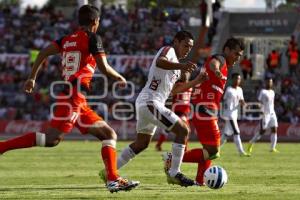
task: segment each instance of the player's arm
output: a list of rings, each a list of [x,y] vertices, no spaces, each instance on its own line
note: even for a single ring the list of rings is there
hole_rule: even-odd
[[[29,77],[26,81],[24,85],[24,91],[27,93],[31,93],[33,90],[35,83],[36,78],[39,71],[41,67],[43,62],[49,57],[47,56],[58,54],[60,51],[58,47],[53,43],[47,47],[41,50],[38,55],[37,58],[34,63],[33,66],[31,73]]]
[[[95,58],[96,60],[97,65],[100,71],[107,76],[115,80],[120,81],[124,83],[126,83],[126,79],[111,67],[108,63],[105,55],[100,55]]]
[[[208,74],[205,72],[200,72],[194,80],[188,81],[188,79],[183,80],[183,84],[175,84],[171,92],[172,96],[173,95],[184,92],[197,85],[202,83],[206,80],[208,79]]]
[[[89,50],[95,59],[99,70],[104,74],[109,77],[113,79],[121,82],[124,84],[126,84],[126,79],[116,71],[108,64],[107,59],[105,54],[100,36],[94,33],[89,36]]]
[[[221,62],[217,59],[215,58],[210,61],[210,66],[209,66],[211,71],[215,73],[216,77],[220,78],[218,79],[223,79],[224,77],[221,72],[220,69],[221,71],[220,67],[221,69]]]
[[[162,55],[160,56],[159,56],[156,62],[156,66],[163,69],[168,70],[181,70],[189,72],[192,72],[195,68],[196,70],[197,66],[196,64],[191,62],[181,63],[176,63],[169,60],[166,56]]]
[[[208,30],[208,27],[204,26],[201,26],[200,28],[198,37],[196,42],[193,48],[193,52],[191,60],[191,62],[195,63],[199,63],[198,62],[201,56],[201,48],[202,50],[205,46],[205,37]]]

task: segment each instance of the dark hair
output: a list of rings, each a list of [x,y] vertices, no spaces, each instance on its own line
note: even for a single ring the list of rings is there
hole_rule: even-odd
[[[179,42],[186,39],[186,38],[194,40],[193,36],[190,32],[182,30],[182,31],[177,32],[175,36],[174,35],[173,43],[176,38]]]
[[[235,49],[238,47],[240,47],[241,50],[244,50],[245,48],[244,42],[240,39],[238,39],[231,37],[233,38],[228,39],[225,43],[223,47],[223,52],[227,46],[230,50]]]
[[[93,6],[89,5],[84,5],[79,9],[78,14],[78,19],[79,25],[83,26],[87,26],[91,24],[95,19],[99,18],[100,14],[99,9]]]
[[[236,72],[234,73],[232,73],[231,78],[233,79],[239,76],[240,76],[240,74]]]

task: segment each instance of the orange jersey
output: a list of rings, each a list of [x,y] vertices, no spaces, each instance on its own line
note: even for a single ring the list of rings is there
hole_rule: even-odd
[[[196,86],[191,98],[192,98],[192,102],[196,105],[203,105],[207,108],[213,110],[219,110],[220,106],[221,99],[223,95],[225,86],[227,79],[227,73],[228,69],[225,58],[223,56],[217,55],[213,55],[215,56],[212,56],[206,61],[204,66],[206,71],[208,74],[209,79],[204,82],[201,84]],[[221,65],[220,70],[224,78],[220,79],[216,76],[214,72],[210,69],[210,63],[212,59],[216,59],[220,61]]]
[[[94,33],[81,29],[69,35],[67,35],[58,40],[54,41],[54,43],[60,50],[62,54],[62,59],[63,73],[62,75],[64,80],[73,83],[78,80],[80,84],[88,88],[90,87],[90,82],[95,71],[96,66],[96,62],[94,58],[96,56],[100,56],[105,55],[102,43],[100,36],[99,36]]]
[[[191,88],[186,91],[175,95],[174,94],[173,101],[173,111],[176,113],[181,113],[186,115],[191,111],[190,102],[192,92],[192,88]],[[179,82],[175,84],[183,84],[185,83]]]

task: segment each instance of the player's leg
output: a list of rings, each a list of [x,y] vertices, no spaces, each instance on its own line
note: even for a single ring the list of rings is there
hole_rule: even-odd
[[[269,118],[267,117],[263,117],[263,119],[262,119],[260,124],[261,128],[259,133],[258,131],[252,138],[249,142],[248,148],[247,149],[247,153],[250,154],[253,152],[253,148],[255,143],[259,140],[261,139],[262,135],[264,135],[266,131],[267,127],[269,123]]]
[[[226,143],[228,138],[233,134],[233,131],[229,120],[227,119],[226,118],[225,123],[223,129],[221,132],[222,133],[221,140],[221,146],[222,146]]]
[[[147,102],[147,108],[149,113],[148,116],[152,116],[148,119],[154,124],[158,126],[175,134],[175,139],[172,145],[172,156],[171,165],[166,174],[167,176],[168,183],[177,184],[184,186],[190,186],[195,184],[194,181],[186,177],[180,172],[180,168],[185,149],[185,145],[187,137],[189,133],[189,129],[186,123],[178,117],[175,113],[168,109],[162,104],[154,102]]]
[[[230,125],[233,132],[233,136],[234,142],[238,151],[241,157],[242,156],[246,156],[246,157],[250,155],[248,154],[244,151],[240,136],[240,131],[238,125],[237,120],[229,120]]]
[[[123,149],[118,158],[117,165],[118,169],[122,168],[125,165],[137,155],[146,149],[149,145],[151,141],[153,133],[140,133],[142,132],[138,133],[136,138],[134,142],[133,142],[127,147]]]
[[[185,152],[183,160],[183,162],[194,163],[198,163],[197,175],[196,176],[196,181],[199,185],[203,185],[204,183],[203,179],[205,170],[210,167],[211,163],[211,160],[215,159],[219,157],[220,141],[220,133],[216,118],[207,120],[202,120],[198,118],[200,116],[195,115],[193,118],[193,123],[196,129],[196,132],[200,143],[202,143],[203,148],[199,148],[188,150],[190,151]]]
[[[140,184],[136,181],[130,181],[119,176],[117,168],[117,160],[116,145],[117,135],[114,130],[93,111],[89,108],[85,108],[81,113],[80,117],[76,124],[77,127],[81,132],[83,134],[89,133],[101,141],[102,141],[101,155],[105,168],[105,172],[106,186],[110,192],[116,192],[120,190],[130,190]]]
[[[60,142],[63,137],[64,133],[67,133],[71,131],[76,120],[78,116],[76,112],[72,112],[73,108],[70,106],[63,105],[61,104],[56,107],[53,117],[50,123],[50,127],[44,133],[40,132],[28,132],[23,135],[0,143],[0,155],[10,150],[25,148],[28,148],[36,146],[45,147],[51,147],[55,146]]]
[[[152,117],[152,113],[150,113],[148,108],[145,105],[141,106],[137,104],[136,107],[137,122],[136,126],[137,136],[134,142],[133,142],[127,147],[123,149],[118,158],[117,166],[118,168],[119,169],[125,165],[138,154],[148,147],[149,143],[150,143],[155,132],[157,127],[152,123],[154,119],[154,117]]]
[[[276,152],[274,153],[280,152],[276,149],[277,139],[277,127],[272,127],[271,130],[270,140],[271,140],[270,152]]]
[[[162,151],[162,145],[167,139],[167,138],[169,131],[163,130],[159,133],[159,137],[156,143],[155,148],[157,151]]]
[[[25,133],[25,134],[15,138],[10,139],[6,141],[0,142],[0,154],[2,154],[8,151],[17,149],[28,148],[37,146],[44,147],[53,147],[57,145],[61,140],[64,134],[55,128],[51,127],[47,129],[45,133],[39,132],[31,132]]]

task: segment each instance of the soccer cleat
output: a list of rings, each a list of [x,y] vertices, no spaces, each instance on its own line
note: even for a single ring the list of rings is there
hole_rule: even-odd
[[[239,154],[241,158],[242,157],[250,157],[252,155],[245,152],[243,152]]]
[[[105,169],[103,169],[98,173],[100,174],[98,174],[101,180],[105,183],[107,183],[107,178],[106,174],[107,176]]]
[[[247,152],[250,156],[253,150],[253,143],[249,143],[247,150]]]
[[[186,187],[191,186],[195,186],[198,184],[195,181],[187,177],[183,174],[180,172],[179,172],[174,176],[176,177],[172,177],[168,174],[170,173],[167,173],[167,180],[168,184],[175,184]]]
[[[280,151],[279,151],[275,148],[273,149],[271,149],[270,152],[273,153],[280,153]]]
[[[168,172],[171,167],[172,155],[172,153],[168,152],[166,152],[162,154],[162,158],[164,163],[164,171],[167,176],[168,174]]]
[[[106,186],[107,188],[111,193],[121,191],[129,191],[138,186],[141,183],[138,181],[134,181],[125,179],[121,177],[120,176],[117,180],[113,181],[111,181],[107,182]]]

